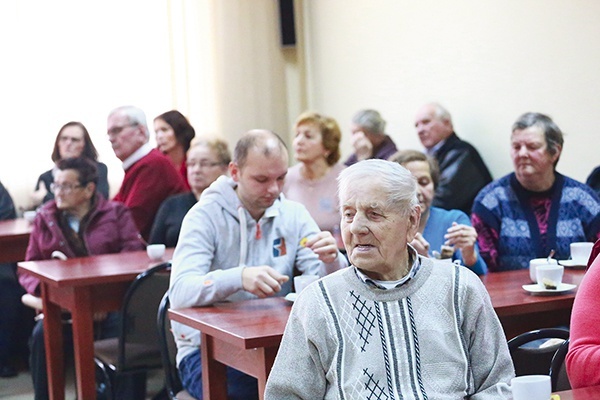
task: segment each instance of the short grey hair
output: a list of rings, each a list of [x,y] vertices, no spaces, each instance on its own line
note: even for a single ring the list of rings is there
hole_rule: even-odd
[[[373,134],[385,135],[386,121],[383,119],[378,111],[370,109],[359,110],[352,118],[352,123],[361,127],[365,130]]]
[[[149,138],[150,136],[146,118],[144,111],[137,107],[129,105],[125,106],[121,106],[114,109],[109,113],[109,117],[115,114],[121,114],[127,117],[129,123],[135,125],[144,127],[146,137]]]
[[[440,120],[447,121],[452,125],[452,119],[451,115],[448,110],[441,105],[442,104],[436,103],[430,103],[430,104],[434,109],[434,114],[436,118]]]
[[[367,159],[354,164],[342,170],[337,179],[338,183],[338,194],[345,193],[348,187],[352,185],[360,185],[361,181],[378,179],[382,187],[386,194],[387,203],[386,205],[398,210],[405,215],[410,215],[412,211],[419,203],[417,195],[417,186],[416,181],[410,172],[398,163],[385,160],[373,159]]]
[[[535,112],[529,112],[520,116],[515,122],[512,127],[512,133],[516,130],[523,130],[533,126],[539,127],[543,132],[547,147],[548,153],[553,156],[563,147],[564,140],[563,133],[553,120],[549,116]],[[554,165],[555,167],[558,162],[558,158]]]

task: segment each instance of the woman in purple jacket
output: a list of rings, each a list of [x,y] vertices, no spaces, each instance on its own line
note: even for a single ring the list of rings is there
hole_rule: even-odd
[[[98,179],[97,167],[92,162],[84,158],[68,158],[59,161],[52,186],[56,198],[42,205],[35,219],[26,255],[26,260],[42,260],[52,258],[55,251],[59,251],[68,258],[111,253],[115,253],[144,249],[143,244],[140,240],[138,231],[128,209],[122,204],[105,200],[103,196],[97,194],[96,186]],[[30,367],[33,381],[36,400],[48,398],[47,379],[42,321],[38,321],[34,329],[31,340]],[[116,319],[112,315],[96,323],[97,334],[101,337],[116,336]],[[30,275],[21,274],[18,279],[27,292],[36,296],[40,295],[39,281]],[[70,332],[65,337],[71,337]]]

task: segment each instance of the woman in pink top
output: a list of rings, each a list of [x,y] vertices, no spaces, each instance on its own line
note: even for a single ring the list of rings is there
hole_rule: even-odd
[[[302,203],[313,217],[321,230],[331,231],[338,241],[338,247],[343,248],[339,234],[340,216],[336,180],[339,173],[344,169],[344,165],[338,162],[340,158],[339,144],[341,140],[341,131],[336,121],[332,118],[313,112],[305,112],[298,117],[295,126],[296,134],[293,143],[294,157],[299,163],[289,169],[286,178],[283,191],[287,198]]]
[[[588,263],[588,270],[577,292],[572,310],[570,329],[570,342],[569,349],[566,359],[567,372],[571,386],[575,388],[600,385],[600,331],[598,327],[600,323],[600,279],[600,258],[598,254],[600,250],[600,239],[595,245]]]

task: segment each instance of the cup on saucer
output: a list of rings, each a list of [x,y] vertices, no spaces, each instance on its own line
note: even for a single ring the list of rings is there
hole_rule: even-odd
[[[161,260],[163,257],[165,253],[166,247],[164,244],[149,244],[146,248],[148,257],[153,260]]]
[[[538,265],[536,268],[536,279],[537,283],[542,289],[551,290],[556,290],[561,285],[564,272],[564,268],[562,265],[554,264],[547,264],[545,265]]]
[[[558,265],[558,261],[555,259],[541,258],[538,258],[530,260],[529,265],[529,269],[531,282],[537,283],[536,272],[536,270],[537,266],[542,265]]]
[[[579,265],[587,265],[588,260],[590,256],[594,243],[590,242],[575,242],[570,244],[570,248],[571,258],[574,264]]]

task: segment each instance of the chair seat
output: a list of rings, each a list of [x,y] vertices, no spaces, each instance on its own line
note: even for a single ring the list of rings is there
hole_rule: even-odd
[[[158,348],[142,344],[128,343],[125,345],[126,349],[128,370],[132,370],[136,368],[147,368],[147,369],[162,368],[160,349]],[[117,368],[119,353],[119,342],[118,338],[112,338],[95,341],[94,348],[95,357],[99,359],[105,364],[109,366],[113,371]]]
[[[176,394],[176,400],[197,400],[189,394],[186,390],[182,390]]]

